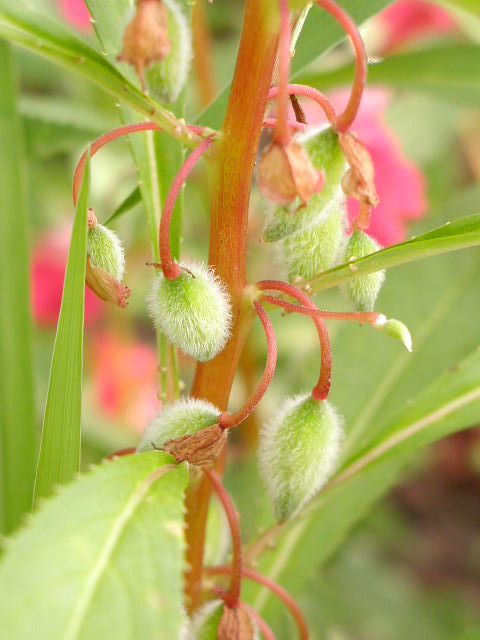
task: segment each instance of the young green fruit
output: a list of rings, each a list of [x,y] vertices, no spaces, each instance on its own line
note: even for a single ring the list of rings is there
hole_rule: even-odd
[[[181,348],[183,352],[202,362],[209,360],[222,351],[229,337],[232,316],[229,296],[219,278],[215,276],[212,270],[198,263],[185,262],[180,264],[182,271],[176,279],[171,280],[164,277],[163,273],[159,271],[153,278],[148,297],[149,310],[154,323],[167,337],[172,343]]]
[[[153,418],[144,432],[137,448],[138,453],[156,448],[161,449],[167,442],[195,434],[217,423],[221,411],[208,402],[191,398],[184,398],[171,405],[166,406]]]
[[[358,309],[362,311],[369,311],[373,310],[375,302],[385,278],[385,271],[381,270],[370,274],[359,276],[350,280],[345,284],[344,288],[347,294],[353,301]],[[345,258],[345,263],[372,254],[380,249],[380,245],[371,237],[361,230],[355,230],[351,235],[346,245]]]
[[[307,204],[299,209],[299,201],[285,207],[276,207],[270,216],[264,231],[264,241],[269,242],[275,242],[315,223],[320,223],[322,218],[326,218],[332,207],[336,207],[344,198],[341,186],[341,180],[346,168],[346,162],[342,151],[338,143],[338,136],[330,127],[305,138],[300,138],[314,168],[323,171],[325,182],[321,191],[311,196]]]
[[[119,238],[113,231],[102,225],[97,223],[94,227],[89,227],[87,238],[87,253],[93,266],[101,269],[120,282],[124,276],[125,261],[123,248]]]
[[[167,34],[170,45],[170,50],[162,60],[154,63],[146,70],[145,74],[147,85],[151,94],[163,102],[175,102],[186,83],[192,57],[191,34],[187,20],[179,3],[174,0],[162,0],[167,13]]]
[[[275,515],[280,522],[296,514],[301,508],[328,480],[335,468],[338,459],[343,433],[342,421],[334,408],[326,401],[316,401],[308,394],[303,394],[288,399],[276,414],[261,430],[259,444],[259,462],[260,472],[273,503]]]
[[[345,215],[343,203],[332,209],[326,218],[321,217],[319,222],[314,224],[286,237],[275,245],[278,265],[286,271],[288,279],[292,281],[299,277],[303,279],[309,279],[321,272],[334,266],[338,263],[344,245],[345,231],[344,223]]]
[[[410,332],[408,328],[405,324],[398,320],[394,319],[387,319],[384,323],[376,325],[375,326],[378,330],[387,334],[395,338],[400,340],[408,351],[411,352],[412,350],[412,338]]]

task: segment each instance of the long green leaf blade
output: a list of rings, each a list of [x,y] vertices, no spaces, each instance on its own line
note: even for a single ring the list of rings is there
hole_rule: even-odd
[[[480,214],[474,214],[444,225],[438,228],[404,242],[388,247],[363,258],[352,261],[321,273],[308,282],[313,292],[319,292],[338,285],[362,275],[389,268],[448,252],[476,246],[480,244]]]
[[[50,494],[56,485],[70,481],[79,470],[80,466],[82,378],[83,370],[83,336],[87,230],[87,210],[89,187],[90,164],[87,159],[81,189],[76,209],[66,270],[61,308],[59,317],[52,361],[35,486],[35,500]]]
[[[183,494],[188,476],[186,468],[171,464],[174,458],[159,452],[128,456],[99,466],[50,498],[32,518],[28,526],[7,543],[6,553],[0,566],[0,624],[3,637],[18,640],[103,640],[113,637],[117,640],[171,640],[179,637],[185,613],[182,606],[183,580]]]
[[[31,510],[37,443],[33,382],[32,347],[32,333],[30,312],[25,182],[25,171],[21,129],[17,109],[15,77],[11,53],[8,43],[0,42],[0,148],[0,196],[2,208],[0,216],[0,289],[2,293],[2,311],[0,315],[0,531],[8,533],[18,525],[22,514]]]

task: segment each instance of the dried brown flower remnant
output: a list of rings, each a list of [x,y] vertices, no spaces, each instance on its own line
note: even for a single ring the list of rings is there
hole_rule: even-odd
[[[108,273],[102,269],[93,265],[89,257],[87,257],[86,270],[86,283],[101,299],[114,304],[122,308],[126,308],[128,304],[128,299],[130,295],[130,288],[121,283]]]
[[[241,605],[235,608],[224,607],[223,614],[218,628],[217,635],[218,640],[253,640],[255,633],[255,629],[249,614]]]
[[[187,461],[193,465],[204,466],[214,463],[225,445],[227,436],[225,431],[217,424],[203,429],[197,433],[173,440],[171,440],[164,445],[163,449],[175,457],[178,462]]]
[[[300,144],[293,140],[284,145],[273,142],[264,150],[260,159],[258,170],[258,177],[260,189],[265,196],[280,204],[287,204],[293,201],[297,196],[305,205],[312,195],[319,192],[323,188],[324,180],[323,173],[313,167],[307,152]]]
[[[350,168],[345,174],[342,180],[342,186],[344,193],[348,196],[359,200],[361,204],[371,207],[375,207],[378,203],[378,197],[375,186],[374,179],[374,166],[369,152],[365,146],[354,134],[348,132],[346,133],[339,133],[338,140]]]
[[[135,16],[125,29],[123,39],[123,48],[117,60],[127,62],[135,68],[141,82],[142,88],[145,87],[144,69],[154,62],[163,60],[169,53],[171,45],[167,32],[167,11],[161,0],[138,0]]]

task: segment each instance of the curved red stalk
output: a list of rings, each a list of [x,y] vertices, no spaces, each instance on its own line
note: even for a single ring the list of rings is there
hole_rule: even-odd
[[[247,611],[258,627],[264,638],[264,640],[275,640],[275,637],[271,629],[265,621],[258,613],[255,609],[247,604],[242,602],[242,607]]]
[[[214,471],[204,466],[203,470],[220,500],[225,512],[230,526],[232,542],[232,566],[228,568],[231,575],[231,579],[229,591],[223,597],[224,602],[228,607],[233,608],[238,607],[241,589],[242,569],[242,547],[239,520],[238,515],[228,493],[223,485],[219,475]]]
[[[250,568],[244,567],[242,570],[242,576],[266,587],[281,599],[289,610],[296,624],[300,640],[308,640],[309,636],[308,628],[304,616],[292,596],[279,585],[273,581]],[[231,571],[231,567],[226,565],[224,566],[206,567],[204,570],[207,575],[228,575]]]
[[[264,371],[260,381],[255,390],[247,402],[236,412],[232,414],[225,412],[220,415],[218,422],[223,429],[228,429],[238,425],[252,413],[269,387],[275,371],[277,356],[277,344],[272,324],[267,314],[262,307],[260,303],[256,301],[254,304],[255,309],[262,323],[265,332],[267,347],[267,357]]]
[[[180,273],[181,269],[174,261],[171,254],[170,245],[170,225],[175,203],[180,191],[188,176],[203,153],[209,148],[213,141],[211,138],[206,138],[193,150],[177,174],[172,184],[165,200],[160,223],[159,236],[159,242],[161,266],[165,278],[170,279],[176,279]]]
[[[308,131],[308,125],[304,123],[295,121],[287,120],[287,126],[292,130],[299,130],[303,132]],[[264,118],[263,124],[263,128],[275,129],[277,125],[277,118]]]
[[[288,96],[287,89],[290,65],[290,18],[289,13],[288,0],[279,0],[281,22],[279,56],[279,84],[277,90],[278,94],[277,109],[277,124],[274,132],[273,139],[278,144],[285,145],[289,142],[291,135],[290,129],[287,125],[288,113]]]
[[[326,96],[321,92],[314,88],[307,85],[295,84],[288,84],[287,89],[287,95],[298,95],[309,98],[317,103],[323,110],[330,124],[335,128],[337,124],[336,122],[337,118],[336,113],[332,105]],[[275,86],[270,89],[268,96],[268,100],[275,98],[279,93],[279,86]]]
[[[331,351],[329,337],[323,318],[315,315],[312,319],[317,329],[321,347],[321,365],[319,378],[317,384],[312,391],[312,398],[318,401],[322,401],[327,398],[330,390],[331,378]],[[308,296],[296,286],[281,281],[269,280],[265,280],[257,283],[257,288],[262,291],[267,290],[274,290],[279,291],[296,299],[304,306],[311,309],[317,310],[316,306]]]
[[[386,320],[385,315],[374,312],[338,312],[316,309],[318,308],[308,308],[304,306],[295,304],[275,297],[270,295],[263,295],[262,300],[282,308],[289,312],[294,312],[313,317],[319,317],[327,319],[349,320],[357,322],[361,324],[369,324],[373,325],[381,323]]]
[[[327,11],[341,26],[350,38],[352,43],[355,55],[355,70],[353,83],[350,97],[344,111],[337,119],[337,124],[336,128],[339,132],[343,132],[347,131],[355,119],[359,108],[365,84],[367,72],[367,57],[363,41],[356,24],[348,14],[338,5],[332,0],[316,0],[318,5]]]
[[[131,133],[152,130],[162,130],[161,126],[149,121],[134,123],[119,127],[102,135],[92,142],[89,147],[85,150],[80,159],[75,170],[73,181],[73,202],[75,207],[76,205],[81,184],[86,160],[87,156],[93,157],[101,148],[110,142],[120,137],[127,135]],[[203,127],[188,124],[188,128],[193,132],[199,134],[203,133]]]
[[[130,448],[125,448],[117,451],[111,454],[106,457],[106,460],[114,460],[115,458],[133,454],[136,452],[136,447],[128,447]]]

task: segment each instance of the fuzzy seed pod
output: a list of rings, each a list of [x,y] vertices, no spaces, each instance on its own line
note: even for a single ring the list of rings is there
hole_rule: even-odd
[[[151,65],[145,73],[147,85],[151,94],[163,102],[174,102],[177,98],[185,85],[190,67],[192,54],[191,35],[189,26],[183,11],[176,0],[162,0],[167,13],[167,33],[170,44],[170,50],[162,60]]]
[[[259,444],[259,462],[260,472],[273,503],[275,515],[279,521],[283,521],[297,513],[301,508],[328,480],[335,468],[338,459],[343,433],[342,420],[328,401],[316,401],[308,394],[302,394],[288,399],[270,421],[261,429]]]
[[[369,311],[373,310],[375,302],[385,279],[385,271],[381,270],[376,272],[349,280],[344,286],[345,291],[355,304],[358,310],[363,311]],[[370,236],[360,230],[354,230],[347,242],[345,254],[345,262],[351,261],[372,254],[380,249],[380,245]]]
[[[172,280],[166,279],[160,270],[153,278],[148,297],[149,310],[154,323],[167,337],[172,343],[181,348],[183,352],[202,362],[210,360],[224,349],[230,334],[231,316],[230,298],[219,278],[215,276],[212,270],[198,263],[185,262],[180,264],[182,271],[178,277]]]
[[[346,168],[346,161],[338,142],[338,135],[330,127],[307,137],[300,138],[314,168],[323,171],[325,182],[321,191],[313,195],[304,207],[299,208],[298,200],[288,206],[275,208],[268,221],[264,231],[264,241],[269,242],[275,242],[304,228],[327,217],[331,207],[336,206],[344,200],[341,184],[341,180]]]
[[[87,253],[93,266],[101,269],[120,282],[124,276],[125,261],[123,248],[119,238],[112,230],[100,224],[96,224],[88,228],[87,245]]]
[[[315,223],[285,238],[275,245],[277,260],[278,264],[286,271],[288,279],[292,281],[299,277],[303,279],[311,278],[320,272],[335,266],[338,262],[344,245],[345,230],[344,225],[344,211],[343,204],[336,206],[324,220],[322,216],[319,223]]]
[[[157,415],[153,418],[144,432],[137,448],[139,452],[147,451],[155,448],[162,449],[167,442],[195,434],[217,423],[221,411],[208,402],[191,398],[183,398],[159,411]]]

